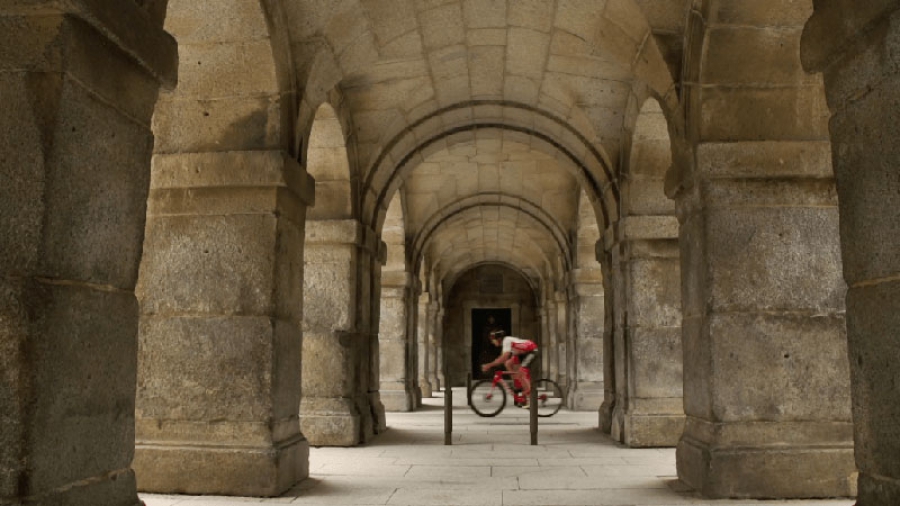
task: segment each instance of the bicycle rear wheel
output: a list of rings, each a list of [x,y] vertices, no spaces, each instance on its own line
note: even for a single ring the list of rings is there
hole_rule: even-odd
[[[473,385],[469,393],[470,397],[470,404],[475,413],[483,417],[491,417],[495,416],[502,411],[505,406],[506,400],[506,390],[499,385],[494,386],[492,380],[480,380]]]
[[[564,403],[562,392],[558,384],[551,380],[547,379],[539,379],[534,383],[533,388],[536,388],[537,402],[537,413],[539,417],[548,417],[557,413]]]

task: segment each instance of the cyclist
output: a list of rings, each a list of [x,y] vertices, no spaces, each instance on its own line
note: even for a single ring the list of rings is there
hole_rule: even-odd
[[[482,365],[482,371],[486,371],[501,364],[505,366],[506,370],[512,372],[513,378],[522,386],[525,403],[520,407],[528,407],[528,401],[531,388],[529,364],[533,361],[537,353],[537,345],[532,341],[512,336],[504,336],[505,332],[501,329],[490,332],[490,340],[493,345],[502,348],[501,353],[495,360]]]

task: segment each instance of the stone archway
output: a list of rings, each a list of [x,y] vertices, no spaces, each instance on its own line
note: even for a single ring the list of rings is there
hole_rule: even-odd
[[[306,226],[304,268],[304,351],[306,358],[303,376],[303,397],[300,410],[301,427],[313,445],[352,446],[369,440],[379,428],[378,416],[369,395],[373,375],[377,374],[377,347],[373,345],[369,327],[371,313],[367,294],[371,284],[370,259],[378,254],[373,238],[356,220],[356,178],[349,159],[347,141],[347,120],[330,103],[323,103],[318,108],[311,127],[307,151],[307,162],[311,175],[316,178],[316,202]],[[332,102],[340,104],[340,97],[333,93]]]
[[[682,434],[684,419],[682,403],[681,288],[678,241],[678,224],[674,214],[674,203],[664,195],[664,177],[672,162],[672,147],[669,137],[668,122],[658,101],[652,97],[645,99],[633,120],[632,132],[619,181],[622,192],[620,217],[606,232],[597,247],[609,261],[607,283],[610,288],[611,333],[608,337],[607,377],[612,378],[614,394],[606,400],[600,419],[610,416],[610,432],[614,438],[630,446],[675,446]]]
[[[165,28],[177,38],[181,63],[178,88],[162,96],[153,115],[155,142],[143,256],[137,292],[141,307],[137,384],[135,468],[139,489],[146,491],[241,495],[277,495],[308,475],[308,444],[299,426],[304,213],[312,195],[311,182],[291,151],[293,107],[291,63],[280,59],[278,33],[269,31],[278,21],[260,5],[219,4],[173,0],[168,3]],[[241,20],[236,23],[222,23],[223,19]]]

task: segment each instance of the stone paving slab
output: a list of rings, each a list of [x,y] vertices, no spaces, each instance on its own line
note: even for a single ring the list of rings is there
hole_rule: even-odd
[[[670,486],[676,478],[674,449],[630,449],[613,441],[596,429],[597,415],[591,412],[561,412],[551,419],[541,419],[537,446],[531,446],[527,412],[506,410],[495,418],[478,418],[464,404],[465,398],[455,392],[453,445],[444,446],[442,398],[425,399],[425,409],[412,413],[387,413],[388,431],[367,445],[354,448],[314,447],[310,449],[310,477],[282,496],[275,498],[253,498],[140,494],[147,506],[242,506],[289,504],[315,506],[740,506],[853,506],[854,499],[788,501],[710,500],[679,492]]]

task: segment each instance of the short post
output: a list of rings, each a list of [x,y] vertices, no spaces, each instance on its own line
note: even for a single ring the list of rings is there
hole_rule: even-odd
[[[443,367],[445,381],[444,426],[445,437],[444,444],[447,445],[452,445],[452,407],[453,403],[452,394],[452,386],[450,381],[450,377],[448,373],[448,367],[445,356]]]
[[[467,373],[466,384],[466,393],[467,405],[471,407],[471,391],[473,376],[471,371]]]
[[[537,404],[537,392],[533,385],[529,394],[529,415],[530,421],[531,445],[538,445],[538,427]]]

